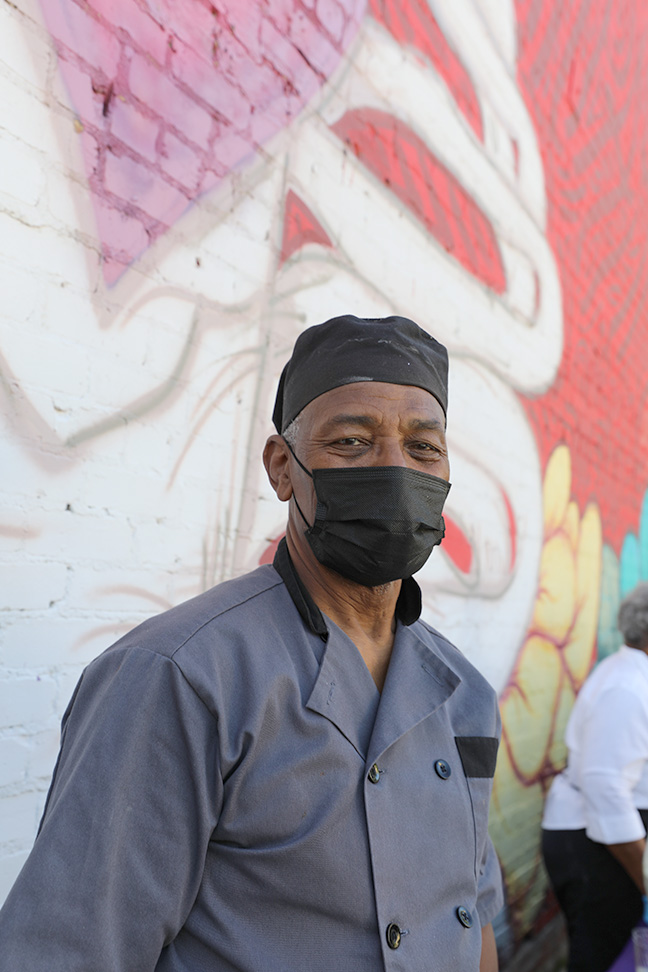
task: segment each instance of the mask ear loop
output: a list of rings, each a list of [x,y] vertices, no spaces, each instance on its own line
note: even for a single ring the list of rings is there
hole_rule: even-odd
[[[304,472],[312,479],[313,479],[312,473],[306,468],[296,455],[289,442],[284,437],[284,441],[295,460]],[[299,512],[304,522],[309,530],[312,529],[312,525],[308,521],[304,515],[293,491],[292,497]]]

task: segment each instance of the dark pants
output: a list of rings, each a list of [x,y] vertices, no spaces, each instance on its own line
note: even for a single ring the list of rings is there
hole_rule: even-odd
[[[546,867],[558,902],[566,917],[569,940],[569,955],[568,972],[606,972],[623,949],[643,911],[641,894],[631,878],[605,846],[588,839],[584,829],[568,831],[542,831],[542,850]],[[641,810],[641,815],[645,826],[648,822],[648,811]]]

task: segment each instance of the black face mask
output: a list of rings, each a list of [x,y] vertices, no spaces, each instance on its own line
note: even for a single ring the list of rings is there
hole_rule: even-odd
[[[297,507],[308,528],[305,534],[314,555],[321,564],[360,584],[370,587],[409,577],[423,566],[435,546],[441,542],[445,532],[442,509],[450,488],[449,483],[433,475],[403,467],[349,467],[316,469],[311,473],[299,460],[291,448],[291,452],[300,466],[313,480],[317,501],[315,520],[311,527],[295,499]]]

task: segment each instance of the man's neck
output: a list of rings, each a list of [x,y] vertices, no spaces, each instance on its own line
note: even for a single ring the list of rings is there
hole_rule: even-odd
[[[396,627],[396,608],[402,581],[396,581],[376,587],[369,588],[349,580],[319,563],[310,549],[295,541],[289,528],[286,538],[292,562],[303,584],[319,609],[347,634],[359,650],[379,690],[383,686],[391,655]]]

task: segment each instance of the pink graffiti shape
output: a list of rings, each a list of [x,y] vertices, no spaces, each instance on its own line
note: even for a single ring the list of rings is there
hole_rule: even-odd
[[[293,190],[287,191],[284,207],[284,220],[283,235],[280,259],[280,266],[294,254],[309,243],[315,243],[327,247],[333,247],[331,239],[312,212]]]
[[[412,212],[445,249],[469,271],[498,293],[503,293],[507,284],[504,266],[495,232],[488,218],[449,169],[445,167],[413,130],[395,116],[373,108],[349,110],[331,129],[349,145],[355,154]]]
[[[105,282],[113,284],[133,260],[170,227],[200,194],[215,186],[227,173],[255,157],[262,145],[289,124],[333,72],[358,30],[367,0],[270,0],[106,0],[40,0],[44,19],[56,44],[60,68],[78,123],[103,260]]]

